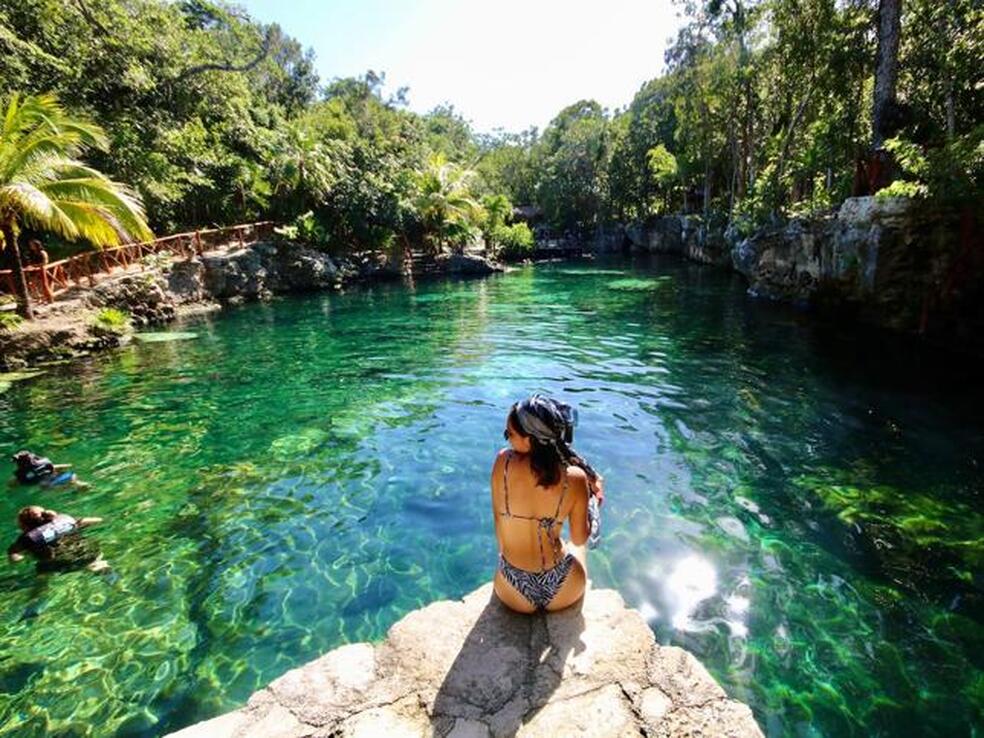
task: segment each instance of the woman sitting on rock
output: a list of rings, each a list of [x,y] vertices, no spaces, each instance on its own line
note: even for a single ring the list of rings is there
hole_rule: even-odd
[[[511,609],[526,613],[542,610],[560,610],[576,602],[584,595],[586,580],[585,542],[597,536],[598,507],[603,497],[602,478],[570,448],[575,420],[573,408],[541,395],[535,395],[513,405],[508,416],[504,436],[512,448],[502,450],[496,458],[491,477],[493,511],[500,555],[494,586],[498,598]],[[572,547],[566,547],[560,538],[565,520],[569,522]]]

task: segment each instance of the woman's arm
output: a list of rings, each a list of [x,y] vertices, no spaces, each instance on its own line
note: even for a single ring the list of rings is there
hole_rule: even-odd
[[[53,471],[65,471],[71,468],[73,466],[70,464],[52,464]]]
[[[588,504],[588,492],[586,474],[578,468],[576,473],[570,473],[570,490],[573,494],[573,503],[570,513],[570,528],[571,542],[576,546],[583,546],[587,541],[590,531],[587,512]]]
[[[24,554],[22,553],[25,549],[22,542],[22,537],[19,537],[13,544],[9,546],[7,550],[8,560],[11,562],[18,562],[24,559]]]
[[[103,518],[99,517],[85,517],[78,520],[77,523],[78,528],[80,529],[101,523],[103,522]]]
[[[496,503],[496,479],[501,478],[505,455],[509,452],[504,448],[497,455],[491,471],[490,484],[491,500],[495,534],[500,555],[503,547],[500,531],[499,513]]]

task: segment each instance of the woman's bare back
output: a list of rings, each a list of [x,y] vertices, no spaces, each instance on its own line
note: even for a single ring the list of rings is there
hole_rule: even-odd
[[[497,537],[501,553],[508,563],[527,572],[540,572],[557,566],[569,552],[577,561],[546,609],[551,610],[562,609],[577,601],[583,594],[586,581],[584,546],[587,535],[587,486],[585,473],[576,466],[566,467],[557,483],[548,487],[538,487],[527,455],[504,450],[496,457],[491,480],[493,509]],[[533,612],[535,608],[526,597],[515,589],[499,570],[496,575],[495,588],[499,597],[510,608],[523,612]],[[573,545],[564,546],[561,539],[564,521],[569,521]]]

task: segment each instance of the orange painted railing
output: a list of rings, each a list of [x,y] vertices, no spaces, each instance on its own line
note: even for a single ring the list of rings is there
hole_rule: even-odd
[[[271,220],[221,228],[200,230],[172,235],[147,242],[128,244],[113,248],[90,251],[44,265],[30,265],[23,268],[29,292],[35,299],[52,302],[57,294],[75,285],[79,287],[86,278],[92,286],[94,274],[107,273],[118,267],[125,269],[136,263],[145,268],[141,260],[146,256],[167,251],[176,256],[189,258],[208,250],[231,242],[243,245],[271,236],[274,224]],[[0,293],[15,294],[15,283],[12,270],[0,270]]]

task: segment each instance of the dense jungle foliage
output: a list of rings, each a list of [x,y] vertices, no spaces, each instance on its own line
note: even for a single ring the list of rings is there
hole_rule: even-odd
[[[0,95],[54,93],[67,110],[102,127],[109,136],[109,150],[93,152],[87,163],[139,192],[155,232],[270,218],[290,224],[332,249],[457,245],[483,231],[487,241],[519,254],[533,241],[524,225],[510,225],[513,204],[536,206],[545,227],[570,231],[670,211],[696,212],[751,227],[773,216],[822,212],[852,193],[877,188],[871,169],[873,143],[891,154],[891,191],[928,197],[979,198],[984,157],[980,60],[984,55],[983,10],[972,0],[717,0],[684,3],[687,21],[667,52],[665,74],[644,84],[625,110],[608,111],[592,100],[578,101],[561,111],[543,131],[478,136],[452,107],[418,115],[408,109],[406,89],[387,97],[382,74],[322,81],[315,72],[313,54],[276,26],[258,23],[234,5],[200,0],[1,0],[0,10]],[[893,44],[879,43],[879,5],[901,5]],[[875,67],[887,58],[898,79],[879,109]]]

